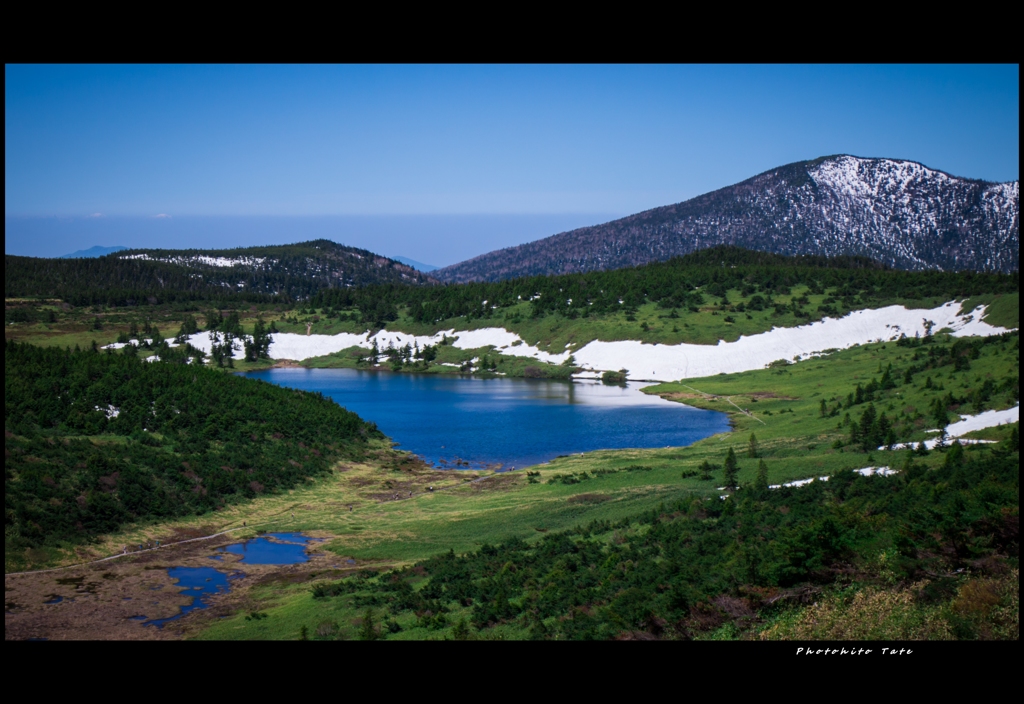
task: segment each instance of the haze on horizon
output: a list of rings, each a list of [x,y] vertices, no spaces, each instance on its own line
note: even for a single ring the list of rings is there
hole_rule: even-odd
[[[216,248],[291,242],[319,237],[444,267],[482,253],[694,197],[783,164],[838,153],[914,160],[955,175],[1000,182],[1019,178],[1019,66],[39,66],[5,66],[5,252],[53,257],[95,245]]]

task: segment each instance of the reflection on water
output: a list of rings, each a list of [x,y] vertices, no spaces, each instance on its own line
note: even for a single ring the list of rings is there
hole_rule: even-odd
[[[320,392],[370,421],[407,450],[440,467],[490,466],[519,467],[547,461],[557,456],[602,449],[684,446],[729,428],[725,414],[692,408],[641,393],[642,384],[611,386],[596,382],[559,382],[543,380],[495,378],[489,379],[435,375],[400,374],[344,369],[273,369],[245,374],[250,377],[293,388]]]

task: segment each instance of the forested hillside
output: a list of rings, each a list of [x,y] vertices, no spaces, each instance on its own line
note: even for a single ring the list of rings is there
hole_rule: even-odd
[[[101,257],[85,259],[48,259],[5,256],[5,297],[42,296],[59,297],[75,305],[103,304],[120,306],[183,300],[227,299],[257,301],[305,299],[322,288],[353,287],[384,283],[423,284],[434,280],[408,266],[364,250],[342,246],[326,239],[297,244],[222,250],[180,250],[146,249],[127,250]]]
[[[869,257],[895,268],[915,270],[930,269],[1010,272],[1019,269],[1019,182],[993,183],[956,177],[911,161],[860,158],[841,155],[781,166],[737,184],[676,204],[660,207],[597,226],[583,228],[486,254],[431,273],[449,283],[477,280],[493,281],[524,276],[615,269],[656,261],[723,244],[782,254],[853,255]]]
[[[362,456],[368,439],[383,437],[375,427],[320,395],[286,389],[185,363],[184,356],[177,362],[146,363],[134,355],[37,347],[8,342],[5,349],[5,550],[8,556],[26,548],[80,542],[115,530],[129,522],[168,518],[215,510],[232,501],[283,489],[329,471],[333,461]]]
[[[949,299],[984,293],[1018,291],[1019,274],[892,270],[870,259],[855,257],[786,256],[722,246],[639,267],[555,276],[535,276],[490,283],[470,283],[437,287],[370,286],[358,289],[323,289],[311,299],[314,307],[359,308],[363,321],[381,325],[396,318],[398,306],[408,307],[408,316],[419,322],[428,323],[464,316],[470,320],[503,317],[506,309],[529,300],[531,317],[558,313],[572,319],[632,309],[649,302],[667,310],[697,308],[713,297],[721,299],[730,290],[740,290],[744,296],[759,292],[755,310],[775,307],[772,294],[788,294],[790,288],[800,284],[808,285],[812,293],[833,289],[833,300],[821,309],[803,310],[802,317],[817,319],[854,306],[867,307],[876,302],[943,297]]]
[[[378,631],[364,629],[363,637],[385,637],[391,623],[414,611],[417,626],[447,631],[451,638],[479,637],[573,639],[814,638],[839,639],[1014,639],[1018,637],[1016,561],[1018,557],[1017,515],[1019,488],[1017,440],[971,461],[960,451],[947,453],[943,467],[929,471],[908,456],[898,478],[863,477],[849,470],[804,487],[769,490],[766,483],[752,485],[727,500],[687,499],[630,519],[595,522],[529,542],[517,538],[464,555],[444,554],[408,569],[382,575],[368,572],[350,580],[313,586],[313,596],[325,602],[342,597],[384,626]]]

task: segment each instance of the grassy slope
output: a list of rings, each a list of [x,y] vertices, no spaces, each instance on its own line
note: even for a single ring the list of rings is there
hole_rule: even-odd
[[[898,374],[910,351],[891,344],[865,346],[789,367],[783,374],[765,370],[651,387],[647,390],[681,402],[730,413],[736,431],[681,449],[603,452],[556,460],[539,468],[540,483],[529,483],[524,473],[469,484],[463,475],[422,469],[397,471],[393,453],[382,447],[379,462],[361,465],[280,496],[264,498],[213,515],[127,531],[65,557],[65,562],[108,554],[128,545],[190,529],[215,532],[247,520],[251,527],[269,521],[268,529],[297,529],[332,538],[329,549],[340,556],[352,556],[364,565],[402,565],[450,549],[465,551],[515,534],[527,538],[594,519],[626,517],[684,495],[715,496],[721,483],[720,471],[713,482],[681,477],[682,471],[694,469],[705,459],[719,466],[729,445],[740,454],[740,483],[752,481],[757,463],[743,454],[750,432],[757,434],[774,483],[873,464],[900,464],[893,452],[865,454],[831,448],[834,441],[847,438],[847,430],[835,428],[839,418],[821,419],[817,411],[820,398],[844,397],[858,382],[865,383],[891,360]],[[776,317],[772,312],[728,313],[711,304],[696,314],[680,309],[680,318],[666,318],[669,312],[646,304],[628,322],[624,313],[599,319],[530,318],[450,320],[428,328],[403,318],[388,327],[420,335],[440,330],[503,326],[520,334],[527,342],[560,352],[567,341],[578,347],[593,339],[643,339],[650,342],[713,341],[806,322],[788,314]],[[311,599],[307,584],[258,586],[254,594],[265,602],[273,618],[248,622],[240,615],[212,625],[202,636],[231,638],[296,637],[299,625],[334,619],[349,633],[361,611],[345,600],[332,601],[333,615]],[[102,311],[103,331],[90,329],[94,311],[66,310],[52,304],[57,323],[19,323],[6,326],[6,337],[59,346],[111,342],[139,316],[130,311]],[[996,379],[1019,373],[1018,353],[986,347],[969,372],[949,374],[950,366],[931,376],[946,390],[962,389],[989,375]],[[983,303],[991,305],[986,322],[1015,327],[1018,320],[1018,295],[970,298],[964,308]],[[910,388],[900,387],[895,413],[912,406],[926,413],[931,393],[922,388],[923,373]],[[552,476],[638,465],[652,467],[646,472],[615,472],[570,485],[546,483]],[[307,314],[294,323],[284,321],[293,313],[268,310],[263,314],[283,331],[305,333]],[[313,333],[365,332],[355,321],[322,320],[313,326]],[[176,332],[182,314],[167,310],[154,320],[167,338]],[[411,500],[380,503],[379,498],[404,482],[417,492]],[[447,348],[438,361],[460,361],[480,353]],[[765,424],[737,412],[727,401],[707,394],[730,396],[739,406],[751,409]],[[427,637],[438,633],[409,628],[398,637]],[[979,432],[976,437],[1004,438],[1007,428]],[[447,491],[421,492],[428,482]],[[942,301],[905,302],[909,305],[932,306]],[[993,408],[1010,405],[1005,398],[993,402]],[[741,301],[738,292],[730,292],[730,301]],[[731,314],[738,323],[725,323],[725,314]],[[242,316],[247,330],[254,322]]]
[[[568,343],[574,350],[592,341],[639,340],[646,343],[673,344],[681,343],[716,344],[718,340],[734,341],[740,337],[766,332],[774,327],[793,327],[823,317],[816,309],[830,296],[826,294],[810,295],[805,286],[794,286],[790,295],[774,295],[774,301],[785,305],[805,295],[810,303],[802,305],[811,318],[798,318],[791,311],[780,315],[772,309],[740,312],[733,310],[738,303],[749,303],[752,296],[743,297],[738,290],[728,291],[729,305],[714,297],[696,313],[682,307],[673,311],[659,308],[654,304],[642,304],[632,316],[625,311],[607,315],[571,319],[558,314],[530,318],[530,304],[526,302],[484,318],[453,318],[430,325],[421,324],[404,315],[388,325],[387,329],[426,336],[448,329],[469,330],[490,327],[503,327],[518,334],[527,343],[555,353],[564,351]],[[132,321],[141,326],[147,314],[165,337],[174,337],[185,313],[165,307],[148,310],[93,308],[67,310],[56,301],[46,301],[30,306],[41,314],[51,310],[57,318],[54,322],[9,322],[5,327],[5,337],[35,344],[86,347],[94,341],[101,345],[116,341],[119,332],[127,332]],[[323,310],[302,314],[296,311],[254,306],[240,312],[243,328],[250,332],[258,313],[268,322],[274,321],[280,332],[305,334],[309,322],[313,334],[331,335],[344,332],[361,334],[367,332],[367,326],[350,318],[359,316],[356,310],[347,311],[342,319],[325,317]],[[982,304],[991,304],[985,321],[1006,327],[1017,327],[1019,299],[1017,293],[998,296],[979,296],[969,299],[964,306],[968,310]],[[945,300],[872,300],[871,306],[898,304],[919,308],[934,307]],[[309,366],[346,365],[347,360],[339,362],[323,359]],[[8,299],[8,308],[30,302],[17,299]],[[841,315],[849,312],[838,301],[833,303]],[[98,316],[103,329],[93,330],[93,323]],[[204,317],[200,311],[194,313],[202,325]]]
[[[539,483],[530,483],[525,471],[460,485],[453,489],[398,502],[360,504],[351,514],[331,507],[330,492],[347,495],[351,488],[328,484],[293,494],[292,500],[307,507],[279,526],[334,536],[326,548],[341,557],[355,557],[361,565],[385,566],[406,564],[451,549],[461,553],[514,535],[530,540],[545,532],[598,519],[620,519],[684,496],[709,497],[720,495],[721,471],[709,482],[681,475],[696,468],[705,459],[719,466],[729,446],[739,454],[741,484],[753,482],[757,461],[746,456],[749,434],[756,433],[772,484],[872,465],[900,465],[905,453],[883,452],[862,453],[849,447],[833,448],[834,441],[848,438],[848,430],[835,427],[842,418],[820,418],[819,399],[843,398],[857,384],[878,375],[879,364],[907,365],[912,351],[889,343],[854,348],[828,358],[801,362],[780,373],[768,370],[692,380],[686,385],[664,384],[646,389],[672,399],[730,413],[736,430],[683,448],[599,452],[559,459],[532,469],[539,471]],[[315,602],[306,585],[259,587],[252,595],[263,600],[269,619],[247,621],[242,614],[212,624],[201,637],[222,638],[293,638],[302,624],[336,623],[340,633],[351,637],[363,609],[349,598]],[[909,407],[926,409],[933,396],[977,384],[979,379],[1017,376],[1019,351],[1012,342],[986,346],[969,371],[953,372],[951,365],[928,373],[940,389],[924,389],[924,372],[911,385],[901,385],[876,407],[898,414]],[[399,637],[430,637],[445,634],[406,624]],[[554,477],[591,472],[590,478],[575,484],[549,483]],[[739,413],[724,400],[707,394],[726,396],[741,407],[750,407],[758,420]],[[1003,408],[1014,404],[1009,392],[992,398],[991,408]],[[618,471],[593,477],[595,470],[621,470],[634,464],[652,468],[648,471]],[[385,481],[387,475],[368,467],[360,480]],[[996,440],[1007,437],[1009,426],[985,432]],[[934,465],[943,461],[940,452],[921,460]],[[926,422],[910,438],[922,439]],[[967,453],[986,451],[972,446]],[[855,419],[863,407],[854,407]]]

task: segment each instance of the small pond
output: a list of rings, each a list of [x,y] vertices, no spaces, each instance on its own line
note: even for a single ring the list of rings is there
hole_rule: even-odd
[[[132,620],[143,621],[143,625],[161,628],[167,623],[178,619],[196,609],[206,608],[209,604],[208,599],[213,595],[230,591],[231,581],[245,575],[241,571],[224,572],[214,567],[174,567],[168,569],[168,576],[176,581],[177,586],[184,587],[180,594],[193,598],[190,603],[182,607],[179,613],[168,618],[147,620],[144,615],[133,616]],[[222,553],[241,555],[239,562],[250,564],[264,564],[277,565],[294,564],[309,561],[305,550],[310,544],[321,540],[296,533],[265,533],[256,538],[228,545],[220,549]],[[222,554],[213,557],[222,559]]]
[[[182,595],[192,597],[191,603],[182,607],[179,613],[173,616],[161,619],[153,619],[144,621],[143,625],[161,628],[168,622],[175,620],[196,609],[206,608],[208,605],[207,598],[215,594],[225,592],[230,589],[230,580],[240,577],[241,573],[227,574],[211,567],[176,567],[168,569],[168,575],[177,582],[177,586],[183,586]],[[136,616],[132,620],[142,620],[145,616]]]
[[[309,561],[305,550],[310,543],[319,542],[318,539],[308,537],[298,533],[265,533],[256,538],[223,547],[221,551],[242,556],[239,562],[250,564],[267,564],[276,565],[295,564]]]

